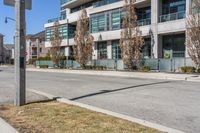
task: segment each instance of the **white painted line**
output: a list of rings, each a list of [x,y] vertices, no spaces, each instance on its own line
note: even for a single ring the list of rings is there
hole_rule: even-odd
[[[143,125],[147,127],[153,128],[164,132],[171,133],[185,133],[185,132],[171,128],[164,126],[163,126],[159,124],[152,123],[141,119],[135,118],[125,115],[117,113],[103,109],[96,107],[88,105],[82,103],[76,102],[63,98],[58,98],[57,101],[60,102],[68,104],[77,106],[91,110],[97,112],[105,114],[119,118],[130,121],[136,123]],[[51,95],[47,93],[42,92],[34,90],[31,89],[31,91],[47,97],[51,96],[50,97],[56,98],[56,96]]]
[[[6,122],[1,118],[0,119],[0,133],[19,133],[19,132]]]

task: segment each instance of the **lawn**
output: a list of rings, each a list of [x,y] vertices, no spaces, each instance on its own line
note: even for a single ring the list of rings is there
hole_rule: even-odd
[[[54,102],[47,102],[33,103],[20,107],[15,107],[11,105],[0,105],[0,117],[4,118],[8,122],[14,127],[21,133],[78,133],[162,133],[154,129],[150,128],[134,123],[124,120],[103,114],[92,111],[82,108],[75,106],[57,102],[53,101]]]

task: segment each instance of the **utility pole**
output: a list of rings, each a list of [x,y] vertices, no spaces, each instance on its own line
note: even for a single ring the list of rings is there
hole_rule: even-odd
[[[4,0],[4,4],[10,6],[15,7],[16,18],[16,22],[15,41],[15,86],[16,90],[15,105],[17,106],[21,106],[26,104],[26,54],[25,56],[26,50],[26,43],[25,38],[26,34],[25,15],[25,9],[31,10],[32,8],[32,0]]]
[[[21,106],[25,104],[26,104],[26,62],[25,49],[26,51],[25,38],[26,33],[25,26],[25,0],[15,0],[15,5],[16,19],[16,23],[15,40],[15,80],[16,92],[15,105],[17,106]]]

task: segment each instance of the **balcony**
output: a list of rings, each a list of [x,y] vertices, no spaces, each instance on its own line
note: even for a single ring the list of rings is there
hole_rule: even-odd
[[[73,0],[61,0],[61,5],[63,5]]]
[[[164,22],[176,20],[180,19],[184,19],[186,17],[185,12],[186,11],[181,11],[183,12],[178,12],[164,15],[161,15],[159,18],[159,22]]]
[[[65,17],[61,17],[50,19],[49,18],[48,23],[51,23],[56,22],[61,20],[65,20],[66,19],[66,15]]]
[[[81,5],[92,1],[93,0],[62,0],[64,1],[63,4],[60,5],[64,8],[70,8],[70,9]]]
[[[95,7],[99,7],[110,4],[121,1],[123,0],[109,0],[111,1],[105,0],[100,0],[102,1],[98,1],[94,3],[93,4],[94,9]]]
[[[151,25],[151,18],[147,18],[147,19],[138,20],[138,26],[140,26]]]

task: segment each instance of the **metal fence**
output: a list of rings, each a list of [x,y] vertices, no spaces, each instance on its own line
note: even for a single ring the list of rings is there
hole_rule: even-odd
[[[150,70],[155,70],[163,72],[176,72],[180,67],[187,66],[196,66],[190,58],[173,58],[171,59],[143,59],[139,61],[140,66],[148,66],[152,69]],[[91,60],[93,61],[89,61],[87,65],[94,66],[103,66],[107,68],[107,69],[114,70],[125,70],[126,68],[122,60]],[[62,60],[59,65],[61,66],[59,67],[65,68],[80,69],[81,67],[79,63],[75,61],[71,60]],[[48,67],[53,68],[54,66],[53,62],[51,61],[37,61],[36,64],[36,66],[44,65],[48,65]]]

